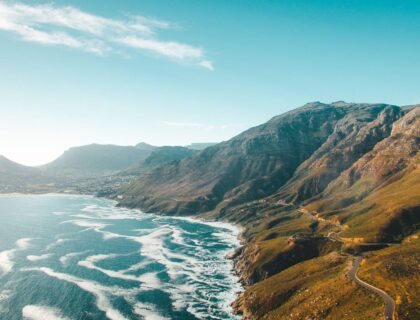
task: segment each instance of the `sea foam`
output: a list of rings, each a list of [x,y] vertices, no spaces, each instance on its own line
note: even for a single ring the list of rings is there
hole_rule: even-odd
[[[84,250],[86,251],[76,252],[71,252],[64,255],[59,258],[60,263],[63,265],[67,265],[72,258],[85,254],[91,251],[92,250]]]
[[[29,246],[31,238],[22,238],[17,240],[15,244],[17,246],[13,249],[7,250],[0,252],[0,270],[2,275],[9,273],[13,268],[14,264],[13,260],[14,256],[17,251],[26,250]]]
[[[45,260],[51,257],[53,255],[51,254],[45,254],[41,255],[29,255],[25,258],[28,258],[26,259],[32,262],[36,262],[41,260]]]
[[[131,298],[140,291],[138,289],[134,290],[126,289],[114,286],[110,287],[104,286],[96,282],[76,277],[68,274],[62,273],[57,272],[49,268],[43,267],[39,268],[32,268],[22,269],[22,271],[36,271],[44,273],[49,276],[64,281],[75,284],[81,289],[94,295],[96,299],[96,305],[99,310],[103,311],[110,320],[125,320],[128,319],[117,310],[113,308],[108,296],[111,295],[119,296],[130,299]]]
[[[70,320],[69,318],[62,316],[60,310],[55,308],[45,306],[37,305],[26,305],[22,310],[22,315],[25,320]]]
[[[47,259],[52,254],[57,255],[58,261],[65,267],[58,272],[52,258],[45,262],[46,267],[19,269],[23,271],[40,272],[54,279],[70,283],[95,297],[96,307],[105,313],[106,317],[112,320],[121,320],[127,317],[137,317],[149,320],[167,319],[167,313],[176,318],[187,312],[198,319],[232,319],[230,304],[242,288],[225,255],[239,245],[237,237],[241,229],[226,223],[202,221],[191,218],[181,218],[165,217],[142,213],[136,210],[113,207],[110,202],[102,199],[89,198],[81,203],[57,210],[62,224],[71,224],[82,229],[70,228],[70,232],[56,234],[56,240],[46,247],[47,254],[28,255],[27,259],[33,262]],[[3,260],[13,264],[13,257],[17,250],[24,250],[30,244],[28,239],[22,239],[16,243],[16,248],[0,253],[0,266],[2,256],[8,258]],[[79,242],[90,238],[92,233],[99,233],[102,237],[103,243],[95,237],[95,246],[90,249],[87,242]],[[122,298],[132,307],[120,312],[119,307]],[[162,296],[171,304],[158,300],[150,300],[151,296]],[[74,241],[70,244],[51,251],[65,241]],[[132,244],[124,246],[124,240],[137,244],[138,248]],[[60,311],[56,308],[54,316],[61,316]],[[104,280],[104,276],[122,281]],[[116,259],[112,264],[104,260]],[[197,223],[204,226],[191,226]],[[67,270],[78,275],[68,274]],[[118,283],[112,286],[108,283]],[[125,252],[128,247],[130,252]]]

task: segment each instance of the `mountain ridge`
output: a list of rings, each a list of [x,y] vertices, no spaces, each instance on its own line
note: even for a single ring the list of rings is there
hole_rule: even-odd
[[[215,209],[222,201],[227,200],[231,203],[260,198],[274,192],[291,178],[295,169],[311,156],[327,139],[333,132],[335,124],[354,106],[363,109],[384,109],[391,105],[381,104],[357,104],[341,103],[337,106],[314,101],[296,109],[274,117],[264,124],[250,129],[227,141],[208,148],[187,160],[157,169],[139,180],[137,185],[133,184],[124,193],[128,198],[122,204],[131,206],[141,205],[145,210],[160,211],[167,211],[171,213],[191,213],[195,211],[203,212]],[[135,194],[148,194],[142,199],[135,199]],[[159,184],[160,179],[162,183],[159,187],[160,191],[153,189],[153,185]],[[169,202],[164,200],[178,198],[178,201]],[[202,176],[199,183],[195,182],[197,176]],[[185,199],[186,195],[196,197],[192,199]],[[308,130],[313,129],[309,132],[302,132],[302,128]],[[233,174],[230,168],[234,168],[237,172]],[[171,193],[170,186],[177,191]],[[199,173],[194,173],[192,167]]]
[[[338,101],[332,104],[314,102],[270,119],[267,123],[250,129],[227,141],[205,149],[189,158],[161,165],[143,175],[119,191],[120,205],[140,208],[145,211],[173,215],[197,215],[203,219],[221,219],[244,226],[243,245],[232,257],[237,271],[246,288],[234,304],[234,309],[246,319],[335,319],[347,316],[350,309],[354,318],[363,319],[378,318],[382,315],[380,299],[350,281],[346,271],[355,254],[366,252],[377,260],[389,258],[398,242],[400,255],[409,264],[408,268],[388,272],[387,287],[403,286],[394,300],[404,301],[404,305],[397,305],[396,309],[399,319],[410,319],[416,308],[412,298],[420,293],[420,288],[409,283],[399,284],[397,274],[407,279],[415,277],[411,271],[420,260],[410,259],[404,255],[420,247],[418,230],[420,222],[420,106],[402,107],[386,104],[361,104]],[[379,272],[369,269],[374,280],[379,276]],[[363,261],[360,272],[366,272]],[[408,245],[404,239],[414,239]]]

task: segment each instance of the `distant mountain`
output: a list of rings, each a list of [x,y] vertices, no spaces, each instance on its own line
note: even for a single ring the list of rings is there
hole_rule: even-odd
[[[15,192],[63,192],[90,193],[106,195],[112,192],[121,185],[128,182],[134,177],[163,163],[180,160],[191,156],[197,151],[183,147],[156,147],[143,142],[133,146],[104,145],[94,144],[70,148],[59,157],[48,164],[37,167],[24,167],[3,157],[0,160],[0,183],[2,187],[0,191]]]
[[[24,177],[35,173],[39,171],[38,170],[32,167],[22,165],[12,161],[5,157],[1,155],[0,156],[0,174],[12,174],[16,176],[20,176]]]
[[[162,147],[155,147],[153,150],[146,158],[130,167],[129,169],[124,171],[122,174],[139,175],[153,169],[154,168],[165,163],[182,160],[183,159],[188,158],[195,154],[197,151],[185,147],[177,146],[164,146]]]
[[[39,170],[35,168],[22,165],[12,161],[1,155],[0,156],[0,192],[9,191],[8,186],[16,186],[25,184],[29,182],[35,182],[42,176]]]
[[[400,108],[406,111],[409,111],[417,107],[420,107],[420,104],[417,104],[413,105],[409,105],[403,106]]]
[[[214,145],[218,143],[191,143],[191,144],[184,147],[195,150],[202,150],[206,148]]]
[[[144,150],[151,151],[157,148],[156,146],[151,145],[144,142],[141,142],[135,145],[135,147],[139,149]]]
[[[160,165],[169,162],[174,161],[178,161],[190,157],[196,153],[196,151],[186,147],[176,146],[166,146],[162,147],[158,147],[143,161],[143,165],[148,167]]]
[[[71,148],[63,153],[61,156],[52,162],[40,167],[44,172],[59,176],[69,176],[73,178],[83,176],[83,177],[104,175],[111,174],[124,170],[137,163],[139,163],[148,157],[153,149],[142,144],[141,147],[109,145],[92,144],[83,146]]]

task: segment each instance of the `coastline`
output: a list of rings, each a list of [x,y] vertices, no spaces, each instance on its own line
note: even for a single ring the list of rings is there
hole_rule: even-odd
[[[228,231],[233,237],[229,242],[235,247],[224,253],[223,258],[229,260],[231,267],[231,276],[235,277],[235,281],[238,285],[238,288],[232,288],[232,295],[228,299],[226,306],[228,312],[239,319],[242,318],[235,305],[246,288],[246,286],[243,275],[238,265],[240,260],[241,254],[244,249],[246,241],[244,234],[246,228],[237,223],[235,224],[225,221],[211,220],[202,219],[195,216],[174,216],[157,213],[150,213],[159,217],[183,220],[193,223],[197,223],[207,225],[217,229],[223,229]],[[125,208],[131,210],[136,210],[138,213],[149,214],[142,211],[141,208],[131,208],[126,206],[120,205],[120,202],[113,198],[106,196],[99,196],[92,194],[69,193],[59,192],[33,193],[27,193],[16,192],[12,193],[4,193],[0,194],[1,197],[39,196],[62,196],[107,199],[115,207]]]
[[[227,221],[207,220],[201,219],[194,216],[169,216],[156,213],[152,213],[152,214],[166,218],[177,219],[211,226],[217,228],[228,230],[236,237],[235,248],[225,253],[224,258],[230,261],[231,269],[231,274],[234,276],[240,290],[235,290],[226,305],[228,312],[239,319],[243,318],[236,306],[237,303],[241,295],[246,289],[246,285],[239,269],[237,265],[240,254],[243,250],[245,243],[245,239],[243,235],[246,229],[240,224],[233,224]]]
[[[76,272],[72,269],[66,269],[69,262],[63,262],[57,257],[64,257],[69,254],[89,252],[89,256],[75,259],[70,264],[97,271],[111,278],[140,282],[147,290],[155,287],[171,298],[167,301],[173,305],[170,310],[157,298],[150,304],[157,305],[156,310],[167,310],[161,314],[184,313],[188,312],[193,315],[201,314],[204,319],[220,314],[223,319],[240,319],[232,313],[231,301],[236,299],[239,286],[238,279],[234,273],[230,261],[225,259],[226,252],[237,248],[237,234],[240,230],[230,224],[186,218],[177,219],[154,214],[143,213],[135,209],[117,208],[114,201],[103,198],[59,195],[59,199],[47,194],[43,196],[33,195],[20,195],[9,200],[19,208],[17,204],[24,203],[27,207],[33,203],[34,210],[27,210],[32,217],[38,221],[45,218],[49,224],[39,223],[46,235],[39,238],[47,240],[34,244],[29,253],[24,253],[28,257],[41,257],[42,250],[50,250],[62,241],[77,240],[54,251],[49,251],[51,259],[46,258],[39,262],[28,258],[16,262],[16,273],[21,267],[26,271],[44,272],[50,277],[73,283],[96,283],[88,293],[119,296],[109,291],[108,280],[104,281],[103,277],[85,277],[85,271]],[[118,268],[96,265],[99,260],[112,260],[125,254],[134,256],[121,264]],[[154,266],[141,271],[139,275],[132,275],[128,270],[134,266],[139,269],[143,261],[158,261],[164,268]],[[97,248],[89,242],[83,241],[82,248],[80,241],[86,239],[86,233],[80,233],[79,228],[92,230],[89,236],[98,237]],[[70,231],[75,237],[67,235],[59,225],[67,223],[79,227]],[[120,242],[110,244],[105,241],[112,238],[118,238],[128,242],[128,247],[122,247]],[[165,275],[154,282],[155,278],[143,275],[159,273],[165,269]],[[180,276],[178,281],[170,282],[169,275]],[[105,230],[100,229],[115,224],[115,229]],[[28,233],[28,237],[38,238],[37,230],[33,230],[37,236]],[[138,297],[139,304],[150,296]],[[140,226],[144,222],[143,233],[134,226]],[[66,266],[62,268],[57,268],[57,261]],[[138,220],[139,223],[127,221],[132,219]],[[208,301],[203,301],[203,297],[209,297]],[[13,211],[13,217],[20,218]],[[102,307],[102,311],[106,311],[108,307]],[[56,214],[62,207],[63,211]]]
[[[0,197],[7,197],[16,196],[14,197],[21,196],[31,196],[29,195],[38,196],[71,196],[88,197],[93,198],[97,197],[93,194],[72,193],[56,192],[42,192],[38,193],[30,192],[26,193],[22,192],[14,192],[10,193],[0,193]],[[110,198],[106,199],[112,200],[114,200]],[[102,198],[100,197],[98,197],[98,198]]]
[[[226,305],[224,306],[230,314],[239,319],[242,319],[242,315],[236,306],[239,300],[241,295],[246,289],[246,285],[242,275],[238,267],[239,258],[244,248],[246,240],[244,234],[246,228],[239,224],[238,223],[234,224],[226,221],[210,220],[201,219],[195,216],[174,216],[157,213],[149,213],[162,217],[187,221],[211,226],[215,228],[220,228],[229,230],[235,236],[236,242],[236,247],[233,249],[225,253],[224,258],[230,261],[231,269],[231,275],[234,276],[236,281],[239,286],[239,290],[235,290]],[[123,205],[116,199],[105,196],[95,196],[93,197],[104,198],[114,202],[115,207],[121,207],[132,210],[139,210],[142,214],[147,214],[138,207],[132,208]]]

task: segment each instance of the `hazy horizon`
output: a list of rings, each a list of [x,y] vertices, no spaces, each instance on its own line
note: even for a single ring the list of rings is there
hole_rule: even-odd
[[[92,145],[111,145],[127,147],[133,147],[137,145],[139,143],[145,143],[151,145],[155,147],[176,146],[180,146],[187,147],[190,145],[198,143],[198,144],[203,143],[219,143],[223,141],[215,142],[206,141],[198,142],[200,141],[183,144],[171,144],[173,145],[165,144],[159,145],[146,142],[147,141],[139,141],[139,142],[131,144],[106,143],[106,142],[102,143],[94,142],[88,143],[81,145],[75,145],[69,146],[63,149],[63,151],[61,152],[56,156],[50,159],[46,162],[40,163],[28,164],[14,160],[15,159],[11,158],[4,154],[0,153],[0,156],[4,156],[7,159],[22,165],[33,167],[41,166],[49,163],[53,161],[62,155],[63,155],[63,153],[71,148]]]
[[[370,0],[332,1],[228,1],[143,1],[104,2],[75,0],[37,1],[0,1],[0,66],[3,76],[0,80],[1,105],[0,112],[0,153],[13,161],[27,165],[40,165],[53,160],[70,147],[93,143],[131,145],[144,141],[154,145],[185,145],[195,142],[218,142],[226,140],[248,128],[263,123],[272,117],[312,101],[383,102],[398,105],[408,105],[420,102],[417,78],[420,70],[417,54],[420,48],[418,39],[420,3],[416,0],[403,2]]]
[[[106,141],[100,142],[94,141],[88,142],[81,144],[64,146],[61,151],[59,151],[51,157],[47,159],[42,162],[25,162],[25,160],[21,161],[12,158],[0,152],[0,156],[3,156],[12,161],[22,165],[34,167],[41,166],[49,163],[60,157],[63,153],[71,148],[95,144],[104,145],[130,146],[134,146],[140,143],[145,143],[156,147],[171,146],[188,146],[197,143],[214,143],[216,144],[230,139],[244,131],[254,126],[256,126],[263,123],[258,123],[256,124],[242,129],[233,135],[222,140],[216,141],[192,141],[184,143],[178,143],[166,144],[152,143],[148,141],[140,141],[129,143],[111,143]],[[301,106],[297,106],[289,110],[283,111],[286,112],[292,110]],[[323,103],[332,103],[336,101],[326,102],[320,101]],[[420,104],[418,103],[413,103],[413,105]],[[195,125],[191,124],[192,127],[196,127]],[[267,118],[264,122],[269,120]],[[381,103],[387,103],[385,102],[378,102]],[[175,123],[174,126],[178,126]],[[300,105],[303,106],[304,104]],[[277,115],[277,114],[272,117]]]

